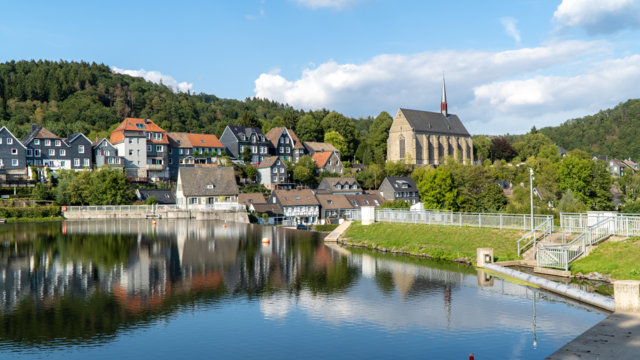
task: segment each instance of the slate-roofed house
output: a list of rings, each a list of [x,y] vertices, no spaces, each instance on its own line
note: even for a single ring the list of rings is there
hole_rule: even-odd
[[[419,203],[419,193],[416,185],[413,179],[409,177],[386,177],[382,182],[379,188],[380,196],[386,201],[403,200],[411,204]]]
[[[286,165],[279,156],[274,156],[264,157],[258,166],[258,178],[259,182],[269,189],[272,190],[279,187],[279,185],[291,185],[289,181]]]
[[[629,158],[630,159],[622,160],[622,161],[626,166],[633,170],[634,173],[640,169],[640,164],[634,161]]]
[[[339,158],[341,154],[339,150],[329,143],[321,142],[304,142],[303,145],[306,151],[309,155],[313,157],[316,153],[321,152],[332,152],[336,153]]]
[[[175,195],[171,190],[167,189],[136,189],[136,196],[139,201],[145,202],[148,198],[152,197],[156,199],[157,204],[166,205],[171,205],[176,204],[176,200]]]
[[[318,220],[320,213],[320,205],[313,191],[308,189],[302,190],[274,190],[269,199],[269,203],[279,205],[282,210],[285,219],[289,220],[293,223],[298,224],[315,224]]]
[[[101,138],[103,139],[98,139],[92,143],[93,161],[95,167],[100,167],[106,165],[113,168],[124,168],[124,158],[118,155],[117,149],[105,138]]]
[[[267,203],[265,198],[263,194],[261,193],[242,193],[238,195],[238,203],[240,204],[244,204],[248,209],[250,205],[255,204],[265,204]]]
[[[301,156],[305,154],[305,148],[302,143],[297,137],[294,131],[285,127],[277,127],[272,129],[265,135],[272,145],[272,151],[274,155],[278,156],[287,161],[293,161],[295,164]]]
[[[317,167],[317,173],[323,173],[327,172],[329,173],[342,174],[344,171],[344,166],[336,152],[316,152],[312,157]]]
[[[353,205],[354,209],[359,209],[363,206],[370,206],[379,207],[384,203],[384,199],[380,196],[379,192],[375,191],[377,192],[359,194],[357,195],[345,195],[348,201]]]
[[[27,147],[4,126],[0,127],[0,180],[4,181],[13,180],[21,180],[26,179],[27,173],[27,168],[26,157]]]
[[[354,207],[348,200],[344,194],[315,194],[321,207],[320,220],[327,222],[337,222],[338,219],[345,218],[346,213],[354,209]]]
[[[118,150],[118,154],[125,159],[125,168],[127,172],[127,176],[131,178],[146,178],[154,180],[169,178],[168,159],[169,141],[165,130],[158,126],[151,119],[127,118],[111,133],[110,142]]]
[[[621,177],[625,175],[625,172],[631,172],[631,174],[633,170],[628,168],[628,166],[623,162],[617,159],[611,159],[608,161],[608,165],[611,173],[613,177]]]
[[[473,145],[470,135],[457,115],[448,113],[444,80],[443,78],[441,112],[432,112],[400,108],[397,113],[390,128],[387,144],[387,161],[398,161],[415,165],[439,165],[444,157],[451,156],[457,159],[461,159],[466,163],[473,163]]]
[[[220,142],[224,145],[226,151],[229,156],[235,159],[240,159],[245,147],[249,147],[251,149],[252,155],[251,163],[258,163],[265,157],[269,156],[271,143],[262,133],[261,129],[254,127],[247,127],[237,125],[233,126],[227,126],[220,138]]]
[[[54,170],[61,169],[72,169],[72,162],[68,154],[70,147],[64,140],[45,128],[32,123],[31,132],[21,141],[26,148],[26,159],[27,165],[31,165],[40,166],[44,165]]]
[[[317,188],[317,193],[343,194],[345,195],[350,194],[348,195],[362,194],[363,190],[355,178],[349,178],[345,177],[341,178],[326,177],[322,179]]]
[[[237,202],[238,190],[235,179],[234,169],[230,167],[181,167],[179,170],[176,192],[176,204],[187,209],[196,206],[200,206],[211,205],[217,202]]]
[[[93,148],[92,143],[86,136],[81,133],[76,133],[67,137],[66,142],[69,146],[67,152],[67,156],[71,162],[71,168],[75,170],[84,169],[91,169],[93,166]]]

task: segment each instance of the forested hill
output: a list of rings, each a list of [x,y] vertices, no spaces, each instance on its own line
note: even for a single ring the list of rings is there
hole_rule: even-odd
[[[150,118],[167,131],[194,132],[203,132],[221,135],[226,125],[237,124],[260,127],[265,133],[273,127],[284,126],[295,130],[301,141],[328,141],[340,148],[345,158],[351,159],[355,157],[365,163],[372,161],[383,162],[386,151],[386,137],[393,118],[384,111],[375,118],[354,119],[326,110],[309,111],[297,110],[289,106],[265,99],[247,98],[243,101],[219,98],[213,95],[203,94],[174,93],[170,88],[138,78],[112,72],[108,66],[94,63],[57,61],[13,61],[0,64],[0,123],[10,129],[17,137],[22,138],[29,132],[31,123],[42,125],[62,137],[74,133],[82,132],[92,140],[101,137],[105,137],[126,117]]]
[[[603,110],[595,114],[567,121],[557,127],[548,127],[538,130],[550,138],[558,145],[568,150],[581,149],[593,155],[605,155],[622,159],[631,158],[636,161],[640,160],[640,99],[633,99],[617,105],[612,109]]]

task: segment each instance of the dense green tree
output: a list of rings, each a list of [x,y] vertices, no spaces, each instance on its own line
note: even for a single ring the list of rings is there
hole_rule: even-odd
[[[309,185],[316,183],[315,173],[316,171],[316,165],[312,158],[308,155],[304,155],[299,159],[294,168],[293,173],[293,179],[298,182]]]
[[[246,127],[256,127],[260,128],[261,126],[260,122],[257,116],[254,112],[247,110],[245,110],[239,119],[239,124]]]
[[[426,209],[437,209],[458,210],[459,198],[458,190],[455,186],[452,174],[441,166],[435,169],[429,168],[420,168],[413,172],[413,177],[419,192],[421,201],[423,202]]]
[[[243,167],[243,171],[246,178],[254,180],[256,179],[258,175],[258,171],[256,167],[252,165],[248,164]]]
[[[344,138],[346,145],[346,150],[340,154],[344,159],[351,159],[354,155],[358,145],[358,134],[354,122],[337,112],[331,112],[322,120],[321,125],[326,135],[327,132],[336,131]]]
[[[245,162],[250,163],[252,159],[253,155],[253,153],[250,147],[246,145],[240,155],[241,160]]]
[[[296,134],[301,141],[306,142],[318,142],[323,140],[323,130],[320,121],[310,114],[306,114],[298,122],[296,130]]]
[[[514,158],[517,154],[515,150],[510,143],[505,137],[496,137],[492,139],[492,143],[490,149],[490,155],[492,160],[499,160],[503,159],[509,161]]]
[[[524,136],[522,140],[514,143],[513,147],[521,158],[521,159],[525,160],[531,157],[537,157],[543,147],[553,145],[553,142],[548,137],[541,133],[537,132],[533,133],[530,133]]]
[[[385,163],[385,172],[387,176],[407,176],[411,171],[410,167],[407,165],[399,161],[395,162],[390,161]]]
[[[588,207],[581,201],[575,196],[571,190],[567,190],[562,196],[559,202],[557,207],[559,212],[564,213],[583,213],[587,211]]]
[[[370,164],[366,169],[357,173],[355,177],[359,184],[365,189],[378,189],[383,180],[384,180],[385,174],[384,168],[378,164]]]
[[[344,138],[336,131],[330,131],[325,133],[324,138],[324,142],[327,143],[331,144],[342,154],[344,154],[347,149],[347,145]]]
[[[393,119],[386,111],[383,111],[374,119],[369,130],[368,142],[376,163],[382,163],[386,157],[387,147],[387,142],[391,125],[392,125]]]
[[[492,143],[491,139],[486,136],[481,135],[473,138],[473,144],[475,156],[476,159],[483,161],[490,158],[490,151]]]

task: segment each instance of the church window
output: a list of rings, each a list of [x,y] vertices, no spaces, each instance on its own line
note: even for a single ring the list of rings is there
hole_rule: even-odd
[[[399,142],[399,155],[400,159],[404,159],[405,155],[405,141],[404,136],[400,135]]]

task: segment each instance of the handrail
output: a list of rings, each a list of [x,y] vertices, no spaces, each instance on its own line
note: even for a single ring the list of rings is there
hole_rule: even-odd
[[[548,219],[546,221],[540,224],[532,230],[527,233],[517,241],[518,249],[518,255],[520,256],[523,251],[531,245],[535,243],[538,239],[542,239],[550,235],[553,231],[553,224],[552,220]],[[522,245],[520,244],[531,236],[533,235],[530,241]],[[539,233],[538,237],[535,233]]]

